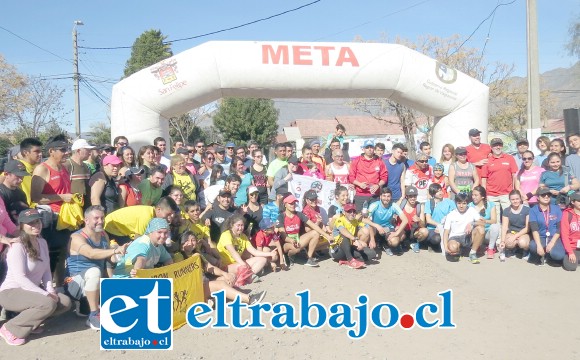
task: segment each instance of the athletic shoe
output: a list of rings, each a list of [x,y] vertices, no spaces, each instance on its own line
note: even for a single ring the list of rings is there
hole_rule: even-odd
[[[263,301],[264,298],[266,294],[266,291],[262,291],[252,294],[250,294],[249,299],[249,305],[257,304]]]
[[[523,251],[522,260],[529,261],[530,256],[530,252],[529,250],[525,250]]]
[[[349,261],[345,260],[339,260],[339,265],[348,265],[349,263]]]
[[[382,249],[385,253],[389,253],[387,252],[391,249],[390,248],[387,244],[383,244],[385,245],[382,245]]]
[[[75,307],[74,311],[77,316],[82,317],[88,317],[90,314],[90,308],[87,300],[86,297],[82,297],[80,300],[76,300],[74,301],[75,305]]]
[[[396,246],[395,249],[394,253],[398,256],[401,256],[404,252],[401,244],[400,244]]]
[[[86,322],[87,326],[94,330],[100,330],[100,313],[98,313],[94,315],[90,315]]]
[[[494,249],[489,249],[489,247],[486,251],[487,257],[487,259],[494,259],[494,255],[495,253]]]
[[[37,335],[44,333],[44,326],[43,328],[40,324],[38,327],[30,331],[32,332],[29,333]]]
[[[420,252],[420,248],[418,243],[414,242],[416,243],[411,243],[410,246],[411,250],[415,253],[419,253]]]
[[[5,325],[3,325],[0,329],[0,336],[5,340],[8,345],[17,346],[22,345],[27,341],[23,338],[19,338],[14,335],[7,329]]]
[[[515,255],[515,253],[514,249],[506,249],[504,250],[505,258],[510,258]]]
[[[352,269],[359,269],[365,267],[365,266],[364,262],[358,260],[354,258],[353,257],[349,263],[348,261],[348,267]]]
[[[505,252],[500,252],[499,259],[501,262],[505,262],[506,258]]]
[[[391,248],[389,247],[385,247],[385,249],[384,249],[386,254],[389,256],[394,256],[394,254]]]
[[[541,256],[540,259],[538,266],[544,266],[546,262],[545,256]]]
[[[252,279],[252,283],[258,283],[262,281],[260,276],[256,275],[258,274],[253,274],[251,278]]]
[[[469,259],[472,264],[479,264],[480,262],[478,258],[477,259],[477,255],[476,253],[472,253],[469,255]]]
[[[308,259],[305,264],[306,266],[313,267],[319,267],[319,265],[315,259],[313,258],[308,258]]]

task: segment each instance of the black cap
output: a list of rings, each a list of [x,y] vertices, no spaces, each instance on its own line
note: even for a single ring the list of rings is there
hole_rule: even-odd
[[[215,149],[215,152],[218,153],[224,152],[225,154],[225,148],[221,146],[217,146]]]
[[[571,201],[580,201],[580,191],[575,191],[577,192],[572,193],[569,197]]]
[[[466,155],[467,153],[467,149],[464,147],[457,147],[455,150],[455,155]]]
[[[28,176],[32,175],[27,172],[25,167],[23,163],[19,161],[15,160],[9,160],[5,166],[4,169],[5,172],[13,174],[20,177]]]
[[[187,155],[189,154],[189,150],[188,149],[183,147],[179,147],[176,151],[176,154],[183,154]]]
[[[416,196],[418,195],[418,191],[416,187],[412,186],[409,186],[405,191],[405,195],[408,196]]]
[[[540,187],[539,187],[537,191],[537,195],[551,194],[551,192],[549,188],[544,186]]]
[[[144,173],[144,168],[140,167],[129,167],[125,172],[124,176],[127,177],[134,175],[140,175]]]
[[[229,190],[223,189],[219,191],[218,196],[223,197],[231,197],[232,195],[231,191]]]
[[[21,211],[18,217],[18,222],[21,223],[25,223],[27,224],[39,219],[43,218],[37,209],[26,209],[22,211]]]
[[[468,134],[470,135],[468,136],[477,136],[481,134],[481,131],[475,128],[471,129],[470,129]]]
[[[490,145],[492,146],[501,145],[503,146],[503,140],[500,138],[494,138],[490,141]]]
[[[518,146],[522,144],[528,145],[529,147],[529,143],[527,139],[519,139],[516,144]]]
[[[297,164],[299,163],[299,161],[297,157],[293,155],[288,159],[288,163]]]
[[[317,199],[318,197],[317,192],[315,190],[311,189],[304,193],[304,198],[311,200]]]

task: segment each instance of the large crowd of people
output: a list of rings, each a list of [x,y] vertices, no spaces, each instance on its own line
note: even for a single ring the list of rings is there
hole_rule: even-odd
[[[228,300],[238,296],[250,305],[262,301],[266,291],[248,293],[239,290],[249,283],[259,281],[270,272],[291,270],[292,266],[318,267],[320,261],[330,261],[357,270],[395,255],[415,256],[422,251],[441,252],[448,261],[458,261],[463,256],[476,265],[483,258],[502,261],[516,257],[533,264],[560,266],[569,271],[576,271],[580,257],[580,134],[570,134],[566,140],[571,150],[567,155],[565,141],[542,136],[536,140],[536,156],[525,139],[517,140],[517,154],[507,154],[499,137],[482,144],[479,129],[469,130],[466,146],[443,145],[441,156],[432,156],[430,143],[422,141],[414,161],[409,158],[407,145],[400,143],[386,145],[369,139],[363,142],[360,156],[349,156],[345,127],[339,124],[322,145],[318,139],[307,143],[298,154],[290,142],[273,145],[275,159],[267,160],[266,151],[250,140],[246,146],[230,142],[208,146],[201,139],[189,144],[175,141],[170,150],[166,139],[156,138],[148,145],[133,149],[127,137],[118,135],[111,144],[95,146],[80,138],[71,143],[62,135],[43,143],[34,138],[23,139],[0,175],[0,244],[4,254],[0,267],[0,304],[5,321],[0,330],[0,335],[10,345],[23,345],[30,334],[43,332],[44,321],[73,307],[78,316],[86,316],[87,327],[100,329],[99,288],[102,277],[136,277],[137,270],[172,264],[199,253],[203,264],[205,300],[216,290],[225,290]],[[289,184],[297,174],[335,182],[335,200],[327,211],[321,211],[318,191],[312,188],[297,198]]]

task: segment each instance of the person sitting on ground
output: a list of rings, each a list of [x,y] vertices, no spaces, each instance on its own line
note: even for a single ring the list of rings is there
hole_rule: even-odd
[[[503,211],[502,220],[502,226],[500,246],[500,261],[504,261],[506,257],[511,257],[514,253],[515,248],[518,247],[524,251],[523,257],[526,261],[530,253],[528,251],[530,241],[529,230],[529,207],[523,205],[521,193],[517,190],[512,190],[509,195],[510,206]]]
[[[167,251],[164,245],[169,233],[169,224],[165,218],[154,218],[150,220],[144,233],[134,241],[127,247],[126,252],[114,268],[113,277],[118,278],[136,277],[136,270],[143,269],[153,269],[158,263],[164,266],[172,264],[173,260],[171,256]]]
[[[116,239],[120,246],[144,234],[144,232],[151,219],[156,218],[163,218],[170,222],[174,215],[179,213],[180,209],[172,198],[164,197],[155,206],[139,205],[122,208],[111,213],[105,217],[105,230],[110,238]]]
[[[283,200],[288,194],[287,186],[282,188],[279,188],[279,190],[276,194],[276,198],[272,201],[265,205],[262,210],[262,218],[268,218],[275,222],[277,221],[280,214],[281,210],[284,211]]]
[[[456,208],[456,203],[449,199],[443,197],[442,187],[438,184],[430,184],[428,190],[430,198],[424,205],[425,215],[428,233],[428,244],[435,248],[441,243],[441,234],[444,232],[442,227],[445,217]]]
[[[563,268],[568,271],[576,271],[580,258],[580,192],[578,191],[570,195],[570,206],[564,210],[560,227],[560,233],[563,245],[566,251],[566,255],[563,260]]]
[[[280,243],[280,237],[275,231],[276,222],[268,218],[266,218],[261,220],[258,226],[258,230],[251,240],[255,243],[257,251],[276,250],[278,253],[278,257],[281,270],[288,270],[287,264],[286,264],[282,247]],[[275,261],[271,261],[270,264],[272,272],[278,271],[278,265]]]
[[[128,244],[115,248],[109,248],[109,239],[103,228],[105,215],[105,208],[99,205],[94,205],[87,208],[84,214],[85,226],[71,235],[68,251],[67,268],[69,276],[66,280],[68,293],[76,300],[86,297],[90,309],[90,313],[86,323],[92,330],[100,330],[100,318],[99,314],[100,296],[100,279],[106,276],[112,276],[112,269],[117,259],[116,255],[124,255]]]
[[[192,233],[200,247],[198,248],[198,252],[203,253],[207,261],[214,266],[221,267],[221,261],[219,253],[215,244],[211,239],[209,235],[209,227],[202,222],[200,216],[201,208],[197,202],[189,200],[185,202],[184,210],[189,217],[183,221],[178,233],[183,234],[187,232]]]
[[[559,206],[552,205],[550,199],[550,191],[547,187],[542,187],[537,190],[538,198],[538,205],[531,208],[529,216],[529,223],[533,241],[530,241],[530,255],[537,256],[537,261],[538,265],[543,266],[547,255],[553,261],[562,262],[565,256],[565,250],[562,241],[560,241],[560,224],[562,221],[562,212]]]
[[[302,211],[310,220],[321,228],[326,232],[330,233],[328,228],[325,224],[324,226],[323,217],[321,213],[321,209],[318,205],[318,195],[315,189],[310,189],[304,193],[303,198]],[[306,228],[306,232],[312,229]]]
[[[333,229],[334,223],[343,212],[344,206],[347,205],[349,192],[347,187],[343,186],[339,183],[336,183],[336,187],[334,193],[335,199],[328,209],[328,226],[331,231]]]
[[[8,311],[19,312],[17,316],[5,322],[0,329],[0,336],[10,345],[23,345],[30,333],[40,333],[44,329],[40,326],[49,316],[56,316],[69,310],[71,306],[70,298],[63,294],[58,294],[55,290],[52,279],[47,242],[41,236],[42,223],[40,213],[35,209],[26,209],[19,214],[20,242],[13,243],[6,254],[6,259],[8,267],[6,278],[0,287],[0,305]]]
[[[330,256],[341,265],[346,265],[351,268],[356,269],[364,267],[366,262],[373,260],[377,257],[376,251],[368,246],[369,241],[370,243],[371,230],[369,226],[356,217],[356,205],[349,203],[344,206],[343,212],[334,223],[333,235],[334,239],[330,244]]]
[[[472,193],[471,193],[473,201],[468,205],[479,211],[481,218],[478,223],[478,225],[483,225],[485,233],[484,240],[487,244],[486,255],[487,253],[487,259],[493,259],[494,257],[496,245],[500,234],[500,225],[497,220],[497,213],[495,208],[496,204],[493,202],[487,200],[487,193],[484,187],[477,185],[479,186],[474,187]]]
[[[412,250],[416,253],[420,251],[420,243],[427,239],[429,233],[426,227],[426,222],[424,210],[424,205],[417,202],[418,191],[415,187],[411,186],[405,190],[405,198],[400,202],[399,206],[401,209],[404,216],[407,220],[407,224],[404,231],[402,239],[408,241]],[[402,221],[402,217],[400,216],[397,223],[397,226],[401,227]]]
[[[318,263],[314,258],[314,253],[317,249],[321,236],[328,241],[332,238],[319,227],[314,223],[304,214],[296,210],[298,201],[294,195],[290,194],[283,199],[284,211],[280,213],[278,220],[278,231],[284,243],[284,251],[291,257],[297,254],[303,249],[307,248],[307,254],[308,258],[305,265],[312,267],[319,267]],[[304,230],[306,226],[313,230],[307,231]]]
[[[173,255],[174,262],[178,262],[188,258],[196,254],[200,254],[202,264],[204,272],[203,282],[204,292],[204,300],[207,302],[214,292],[224,291],[227,300],[234,300],[239,296],[242,302],[251,305],[261,302],[265,296],[266,291],[247,294],[238,290],[234,286],[236,278],[234,274],[229,273],[212,264],[207,260],[206,255],[200,252],[200,244],[198,240],[192,232],[187,231],[182,234],[180,241],[180,248],[179,252]]]
[[[222,189],[218,194],[216,201],[217,205],[213,205],[211,209],[206,211],[202,218],[206,225],[210,227],[210,236],[212,241],[218,243],[221,235],[226,229],[226,220],[236,212],[236,208],[232,206],[232,192],[226,189]]]
[[[443,245],[442,247],[443,253],[449,261],[458,261],[463,249],[469,249],[469,259],[472,264],[479,264],[479,260],[477,256],[477,251],[482,243],[484,235],[484,230],[483,226],[477,224],[481,217],[475,208],[468,206],[468,195],[464,193],[459,193],[455,198],[456,209],[452,211],[446,216],[443,228]]]
[[[378,246],[384,250],[387,255],[392,256],[396,253],[401,256],[402,250],[400,244],[402,235],[407,224],[407,218],[403,214],[401,209],[398,204],[392,201],[392,193],[391,189],[387,187],[383,187],[380,192],[380,196],[379,201],[373,203],[369,206],[368,213],[368,219],[363,219],[364,222],[371,226],[372,233],[369,239],[369,248],[374,249]],[[395,226],[396,222],[395,216],[398,216],[401,222],[398,227]]]

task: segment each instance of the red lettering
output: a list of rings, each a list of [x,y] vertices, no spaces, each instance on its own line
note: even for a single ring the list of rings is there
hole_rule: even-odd
[[[293,46],[293,63],[296,65],[312,65],[313,63],[311,59],[305,58],[303,57],[307,56],[311,56],[310,46]]]
[[[321,54],[322,65],[325,66],[329,66],[329,54],[330,50],[334,50],[334,47],[328,46],[315,46],[314,49],[319,50],[320,50]]]
[[[354,67],[359,67],[359,64],[357,59],[354,53],[351,48],[345,47],[344,47],[340,49],[340,51],[339,56],[337,61],[336,66],[342,66],[344,62],[348,62],[352,64],[350,65]]]
[[[280,58],[282,58],[282,64],[289,64],[289,60],[288,45],[283,45],[279,46],[276,50],[270,45],[262,45],[262,64],[270,64],[268,63],[276,64],[280,64]]]

